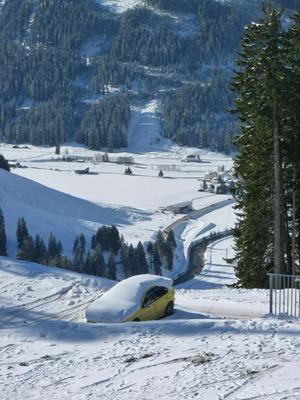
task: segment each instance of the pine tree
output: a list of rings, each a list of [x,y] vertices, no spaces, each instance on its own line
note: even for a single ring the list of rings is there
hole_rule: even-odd
[[[77,237],[76,237],[74,242],[73,249],[73,258],[72,260],[73,266],[76,271],[83,272],[83,271],[85,267],[86,244],[86,240],[83,234],[81,234]]]
[[[171,248],[176,249],[177,247],[177,246],[173,230],[171,228],[168,232],[167,237],[167,241],[166,239],[168,246],[169,244]]]
[[[286,101],[286,112],[284,124],[287,129],[287,139],[284,144],[283,153],[283,161],[285,168],[284,180],[289,186],[288,190],[286,194],[290,218],[287,222],[288,227],[290,227],[290,234],[287,238],[291,241],[290,245],[291,249],[291,264],[288,271],[291,274],[295,274],[300,263],[300,170],[300,161],[299,157],[300,147],[300,100],[299,96],[300,90],[300,55],[299,51],[300,45],[300,11],[293,17],[293,23],[286,35],[284,49],[284,58],[287,69],[286,85],[288,92],[285,97]]]
[[[273,271],[280,272],[284,271],[284,212],[282,178],[282,167],[280,139],[283,133],[281,122],[282,118],[280,103],[282,99],[281,93],[284,70],[282,59],[282,39],[281,14],[272,8],[264,10],[264,15],[260,24],[252,24],[247,29],[241,45],[242,49],[238,61],[240,69],[236,74],[233,86],[239,96],[236,102],[236,110],[241,123],[241,136],[235,141],[240,153],[235,162],[235,170],[240,179],[236,191],[238,222],[236,232],[236,255],[237,267],[236,271],[241,285],[248,287],[263,287],[267,285],[267,273]]]
[[[121,242],[120,257],[124,272],[124,275],[127,277],[131,276],[130,275],[130,267],[129,252],[129,248],[127,244],[125,242],[123,238],[122,237]]]
[[[136,266],[136,274],[147,274],[148,272],[148,265],[145,254],[143,246],[141,242],[139,242],[135,250]]]
[[[62,245],[60,241],[56,239],[52,232],[50,234],[48,239],[47,258],[47,264],[51,266],[57,266],[57,267],[61,266],[63,249]]]
[[[47,259],[47,249],[44,240],[38,235],[36,235],[34,242],[36,256],[36,260],[34,260],[38,263],[45,263]]]
[[[107,268],[107,278],[113,280],[117,280],[116,269],[115,260],[113,252],[111,250],[109,257]]]
[[[10,170],[9,164],[7,160],[6,160],[2,154],[0,154],[0,169],[3,169],[9,172]]]
[[[157,275],[162,275],[162,269],[161,271],[162,263],[160,257],[159,252],[156,245],[154,246],[153,257],[153,261],[154,273]]]
[[[36,251],[34,242],[33,238],[29,235],[30,236],[25,237],[20,248],[18,249],[17,253],[16,258],[21,260],[32,261],[32,262],[36,261]]]
[[[116,255],[120,249],[121,244],[119,232],[116,226],[111,226],[110,232],[111,236],[110,242],[110,246],[114,254]]]
[[[24,218],[22,217],[20,218],[18,218],[17,227],[17,232],[16,232],[18,248],[21,248],[23,242],[29,235],[26,222]]]
[[[5,221],[2,209],[0,208],[0,256],[7,256],[7,239],[5,229]]]
[[[106,277],[105,264],[103,256],[103,253],[100,245],[97,245],[91,256],[90,268],[88,273],[90,273],[97,276]]]
[[[148,261],[150,270],[153,270],[153,259],[154,247],[152,242],[150,241],[147,246]]]

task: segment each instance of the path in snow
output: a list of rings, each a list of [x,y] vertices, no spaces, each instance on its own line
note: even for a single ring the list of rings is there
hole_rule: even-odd
[[[227,289],[227,293],[229,297],[224,298],[217,295],[218,289],[221,289],[227,285],[231,285],[237,281],[234,270],[234,266],[226,263],[225,258],[231,258],[234,256],[233,245],[233,237],[218,240],[207,247],[206,256],[206,263],[200,275],[182,284],[178,285],[178,289],[184,289],[177,292],[177,304],[185,306],[192,310],[210,315],[222,317],[243,319],[244,318],[258,318],[262,317],[268,313],[268,291],[258,291],[259,295],[255,304],[241,301],[238,299],[241,292],[237,289]]]
[[[165,139],[161,136],[161,128],[159,119],[157,115],[157,106],[158,108],[157,100],[153,100],[143,106],[133,108],[131,123],[129,128],[128,141],[128,150],[134,153],[142,153],[166,150],[170,148],[172,144],[169,140]]]

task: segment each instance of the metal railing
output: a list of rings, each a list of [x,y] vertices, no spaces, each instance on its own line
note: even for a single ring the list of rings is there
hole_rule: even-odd
[[[300,319],[300,276],[294,275],[278,274],[274,274],[269,274],[270,301],[270,314],[277,315],[281,315],[292,316]]]

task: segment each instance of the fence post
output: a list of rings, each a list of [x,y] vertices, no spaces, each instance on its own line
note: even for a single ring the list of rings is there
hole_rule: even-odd
[[[273,278],[272,274],[269,274],[269,280],[270,296],[270,303],[269,301],[270,307],[270,314],[274,313],[273,312]]]

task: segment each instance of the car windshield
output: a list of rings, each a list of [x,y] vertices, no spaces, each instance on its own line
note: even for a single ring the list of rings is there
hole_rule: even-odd
[[[158,299],[163,296],[168,292],[168,289],[166,287],[156,286],[150,289],[149,289],[145,296],[143,303],[143,306],[147,306],[151,304]]]

